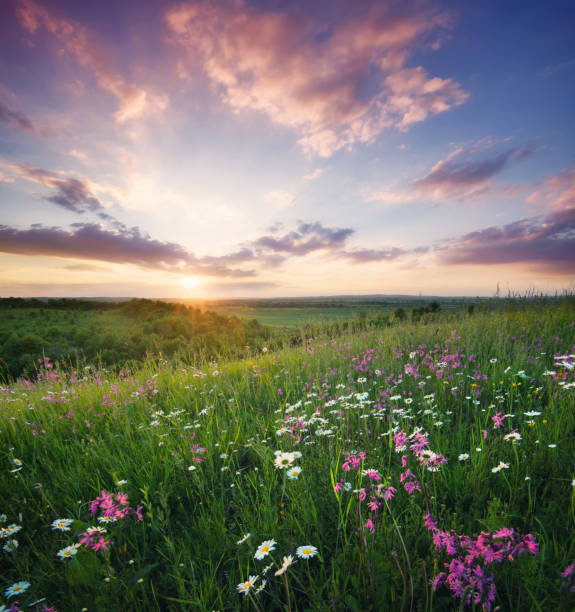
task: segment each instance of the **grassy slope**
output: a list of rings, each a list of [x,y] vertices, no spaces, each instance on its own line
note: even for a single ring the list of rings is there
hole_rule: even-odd
[[[443,528],[471,534],[507,527],[535,535],[541,552],[493,567],[499,603],[504,610],[571,609],[574,596],[561,590],[560,572],[575,559],[575,545],[569,537],[575,522],[574,391],[544,372],[553,370],[573,381],[573,371],[555,366],[552,354],[574,353],[575,331],[572,305],[476,316],[425,326],[407,325],[345,338],[311,340],[306,348],[263,354],[257,360],[211,364],[200,372],[169,363],[149,364],[133,374],[120,377],[85,371],[80,379],[44,371],[44,380],[34,385],[14,384],[2,392],[0,431],[3,452],[0,491],[6,524],[22,524],[16,552],[2,552],[0,573],[3,589],[21,579],[32,583],[28,591],[17,598],[21,604],[45,597],[60,610],[249,609],[252,600],[237,594],[236,584],[261,573],[269,559],[254,560],[255,547],[268,538],[278,542],[271,556],[276,564],[302,544],[318,546],[320,556],[298,561],[287,571],[291,609],[407,609],[447,610],[455,606],[445,588],[433,593],[426,582],[443,568],[422,519],[428,508]],[[79,540],[78,535],[90,523],[89,504],[102,490],[127,492],[132,506],[144,505],[144,521],[131,517],[108,529],[114,543],[109,553],[81,550],[74,560],[57,560],[57,551]],[[401,454],[394,452],[389,428],[400,427],[410,434],[417,425],[429,433],[430,447],[450,461],[435,474],[412,467],[424,491],[409,496],[400,484]],[[352,491],[334,495],[333,484],[343,477],[355,490],[370,485],[367,476],[341,470],[345,451],[366,451],[365,467],[376,469],[398,493],[375,519],[376,536],[363,528],[371,513]],[[275,567],[267,573],[268,585],[253,600],[262,610],[288,609],[284,577],[274,577]],[[274,450],[300,450],[302,473],[293,481],[274,465]],[[288,433],[277,434],[287,418],[301,417],[307,424],[299,442]],[[56,518],[75,518],[71,532],[55,532],[49,525]],[[490,418],[498,411],[514,414],[497,430]],[[514,429],[523,437],[516,446],[502,437]],[[404,373],[407,363],[417,363],[421,379]],[[434,368],[441,360],[449,363],[439,379]],[[353,394],[367,392],[374,403],[358,401]],[[491,472],[500,461],[509,463],[509,469]],[[252,536],[240,546],[235,543],[247,531]],[[420,354],[410,358],[409,353],[424,344]],[[461,452],[471,455],[468,461],[458,461]],[[388,390],[384,409],[380,392]],[[540,416],[525,416],[526,411],[542,412]]]

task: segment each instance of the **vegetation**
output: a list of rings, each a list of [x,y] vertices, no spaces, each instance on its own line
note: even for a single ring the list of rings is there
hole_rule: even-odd
[[[158,301],[136,299],[119,303],[62,299],[46,301],[10,298],[0,300],[0,375],[15,377],[24,373],[31,374],[44,355],[49,355],[53,361],[70,362],[75,365],[98,362],[104,365],[125,364],[129,361],[144,361],[149,354],[165,356],[186,355],[192,360],[207,359],[223,354],[229,357],[236,355],[248,344],[261,344],[273,335],[256,321],[221,315],[211,311],[204,312],[194,307]]]
[[[21,609],[96,610],[456,610],[460,609],[569,610],[575,608],[575,541],[567,535],[575,529],[575,411],[575,310],[571,299],[542,304],[512,304],[498,311],[452,314],[428,313],[387,324],[305,338],[299,347],[262,351],[246,359],[191,364],[180,360],[152,360],[131,371],[92,367],[81,371],[61,371],[46,358],[34,379],[21,379],[3,387],[0,403],[2,550],[0,606],[18,601]]]

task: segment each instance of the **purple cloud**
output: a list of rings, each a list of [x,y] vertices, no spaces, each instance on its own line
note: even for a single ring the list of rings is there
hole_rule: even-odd
[[[40,132],[34,122],[26,115],[21,111],[11,108],[6,104],[0,100],[0,121],[6,123],[12,127],[37,135],[39,135]]]
[[[463,149],[458,149],[444,160],[440,160],[427,175],[412,184],[411,189],[420,196],[429,197],[435,201],[446,199],[456,199],[463,200],[477,196],[488,191],[491,179],[505,169],[511,162],[525,160],[535,152],[535,148],[527,146],[513,148],[488,159],[461,161],[453,161],[463,153]]]
[[[108,230],[96,224],[87,224],[75,223],[69,231],[58,227],[47,227],[35,224],[31,228],[22,230],[0,224],[0,252],[16,254],[93,260],[135,265],[143,267],[187,274],[193,273],[213,276],[244,277],[254,276],[255,272],[228,268],[219,258],[199,259],[178,244],[155,240],[140,232],[138,228]]]
[[[575,206],[555,212],[543,217],[536,217],[520,220],[501,227],[492,226],[472,232],[453,240],[445,247],[439,250],[439,260],[446,264],[460,264],[489,265],[515,263],[528,264],[558,275],[570,275],[575,273]]]
[[[263,251],[269,251],[294,255],[303,255],[318,250],[333,250],[341,247],[349,236],[353,234],[355,230],[348,228],[328,228],[317,222],[313,223],[306,223],[300,222],[296,231],[292,231],[280,236],[270,235],[263,236],[251,242],[254,247]]]
[[[385,261],[390,261],[409,254],[411,251],[396,247],[391,247],[384,249],[360,249],[352,251],[344,251],[340,254],[353,263],[365,263]]]

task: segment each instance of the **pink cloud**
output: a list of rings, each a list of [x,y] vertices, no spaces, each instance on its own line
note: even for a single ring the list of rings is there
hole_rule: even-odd
[[[373,141],[385,128],[396,127],[401,129],[465,102],[468,96],[455,81],[435,77],[429,78],[422,67],[406,68],[405,64],[412,48],[428,33],[445,26],[445,16],[419,7],[417,11],[398,13],[386,2],[362,2],[361,14],[349,14],[330,24],[312,17],[260,11],[239,0],[235,2],[213,4],[202,1],[192,4],[183,4],[166,12],[166,21],[174,41],[188,52],[188,62],[204,70],[224,101],[235,112],[254,110],[264,112],[274,123],[296,130],[300,136],[298,142],[307,153],[328,157],[339,149]]]
[[[17,14],[24,29],[31,35],[35,35],[43,28],[52,35],[62,46],[64,51],[76,60],[78,64],[92,73],[101,89],[114,96],[119,102],[119,107],[114,116],[117,121],[121,123],[140,116],[145,113],[161,111],[167,107],[168,99],[166,95],[153,93],[139,86],[127,82],[115,67],[102,45],[96,40],[84,26],[53,14],[33,0],[19,0]]]
[[[541,204],[549,208],[557,210],[575,207],[575,166],[572,169],[564,171],[557,175],[547,179],[527,198],[527,202],[531,204]]]
[[[475,231],[449,241],[447,245],[438,251],[439,259],[442,263],[449,264],[497,265],[502,264],[521,264],[558,276],[563,275],[570,276],[575,273],[575,205],[551,213],[545,216],[533,217],[519,220],[501,227],[491,226]]]

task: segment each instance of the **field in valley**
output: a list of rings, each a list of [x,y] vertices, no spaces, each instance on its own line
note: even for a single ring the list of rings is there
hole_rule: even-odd
[[[77,371],[61,369],[46,357],[35,374],[0,387],[1,604],[34,610],[429,610],[572,610],[575,603],[575,472],[575,302],[567,297],[545,303],[509,303],[493,311],[443,313],[350,331],[330,329],[303,337],[300,346],[277,349],[264,343],[239,360],[211,357],[200,363],[158,357],[127,369],[86,366]]]

